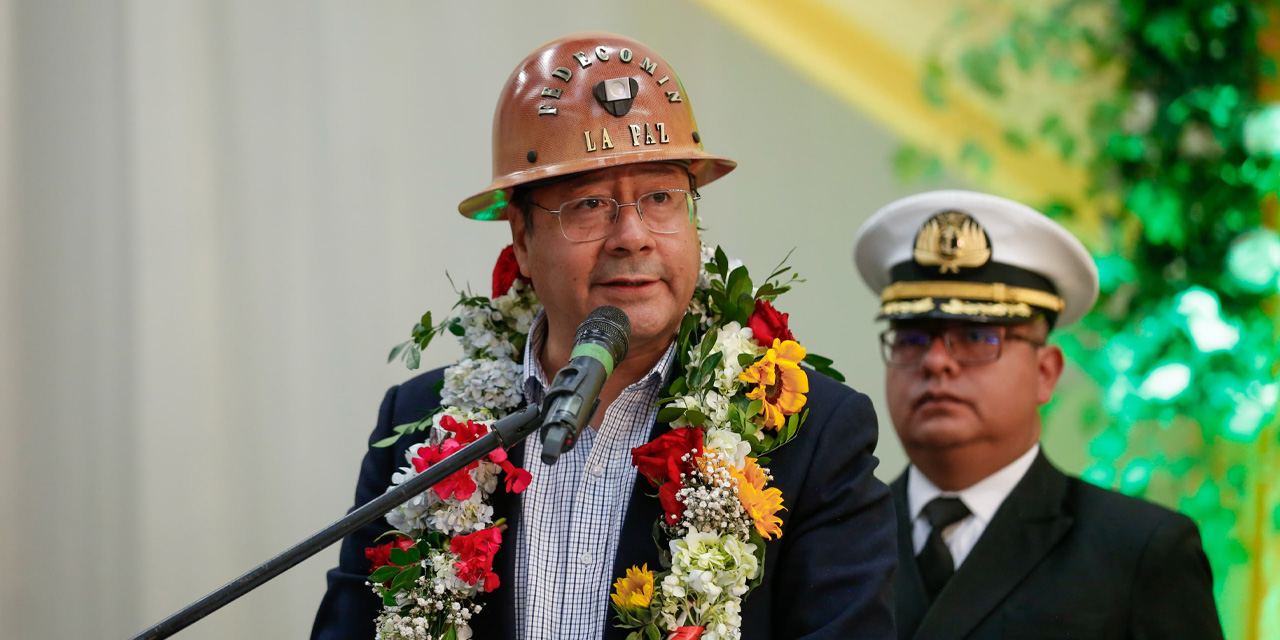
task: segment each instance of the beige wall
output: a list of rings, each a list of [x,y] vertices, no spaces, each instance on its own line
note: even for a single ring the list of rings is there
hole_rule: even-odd
[[[809,280],[784,300],[797,334],[882,404],[872,300],[853,272],[849,253],[856,228],[873,209],[909,190],[893,182],[888,167],[895,140],[784,68],[696,7],[673,0],[642,2],[383,2],[103,0],[0,0],[0,497],[1,638],[127,637],[326,524],[348,508],[365,439],[384,389],[410,375],[382,359],[426,308],[444,312],[454,301],[443,272],[486,292],[491,261],[507,240],[504,226],[463,221],[455,203],[487,182],[491,105],[514,63],[540,43],[564,32],[598,28],[630,34],[656,47],[679,71],[696,108],[707,149],[741,161],[738,172],[705,190],[702,210],[708,235],[759,271],[798,246],[791,263]],[[286,638],[307,634],[333,548],[179,636],[186,638]],[[902,468],[901,452],[886,429],[883,478]],[[427,354],[427,366],[446,364],[459,352],[447,341]]]

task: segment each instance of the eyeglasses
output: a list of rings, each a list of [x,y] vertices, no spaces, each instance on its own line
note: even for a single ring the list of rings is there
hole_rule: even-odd
[[[904,367],[918,365],[932,348],[934,339],[941,336],[946,351],[958,364],[971,365],[988,363],[1000,359],[1003,343],[1008,340],[1018,340],[1026,342],[1038,349],[1046,344],[1028,337],[1011,333],[1001,326],[973,325],[963,325],[942,329],[892,328],[881,333],[882,358],[887,365]]]
[[[609,235],[622,207],[635,206],[643,224],[653,233],[672,234],[680,232],[689,227],[696,216],[696,202],[701,198],[696,190],[666,189],[643,194],[635,203],[619,203],[611,198],[595,196],[574,199],[563,203],[559,208],[553,210],[534,203],[536,207],[558,216],[563,236],[572,242],[588,242],[601,239]]]

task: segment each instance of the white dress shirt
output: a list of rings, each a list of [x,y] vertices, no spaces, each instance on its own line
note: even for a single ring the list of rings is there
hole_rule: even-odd
[[[936,497],[958,497],[970,511],[970,515],[947,527],[941,534],[954,560],[954,567],[958,569],[977,542],[1002,503],[1024,476],[1034,461],[1040,449],[1038,442],[1024,454],[1000,470],[969,487],[960,491],[944,491],[938,488],[913,466],[909,467],[907,487],[908,502],[913,524],[913,540],[915,556],[920,553],[930,532],[930,525],[922,512],[925,506]]]
[[[516,542],[514,593],[517,640],[597,640],[603,635],[609,608],[615,553],[637,472],[631,464],[631,449],[647,443],[659,408],[656,403],[667,370],[675,359],[674,341],[662,358],[641,380],[629,386],[606,408],[600,430],[584,429],[573,449],[561,455],[554,465],[543,464],[537,438],[526,440],[524,466],[533,479],[522,497],[522,518]],[[545,316],[540,314],[533,324],[525,350],[525,393],[529,404],[541,403],[549,384],[538,357],[546,336]]]

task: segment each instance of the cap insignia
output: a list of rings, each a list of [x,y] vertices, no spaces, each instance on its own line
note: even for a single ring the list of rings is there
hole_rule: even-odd
[[[610,114],[620,117],[626,115],[630,110],[633,102],[640,89],[638,82],[634,78],[623,77],[599,81],[593,88],[593,94],[596,99]]]
[[[923,266],[939,266],[939,273],[959,273],[959,269],[980,267],[989,262],[992,254],[987,234],[978,222],[965,213],[957,211],[944,211],[930,218],[923,226],[916,236],[913,256],[916,262]]]

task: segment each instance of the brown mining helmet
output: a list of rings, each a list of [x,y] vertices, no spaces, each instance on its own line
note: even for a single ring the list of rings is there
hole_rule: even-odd
[[[641,42],[607,32],[584,32],[562,36],[538,48],[521,62],[506,82],[495,110],[493,129],[493,181],[484,191],[461,202],[458,210],[467,217],[483,220],[504,219],[513,186],[560,176],[633,163],[673,161],[687,162],[699,186],[710,183],[737,167],[734,161],[705,153],[689,100],[677,75],[662,57]]]

